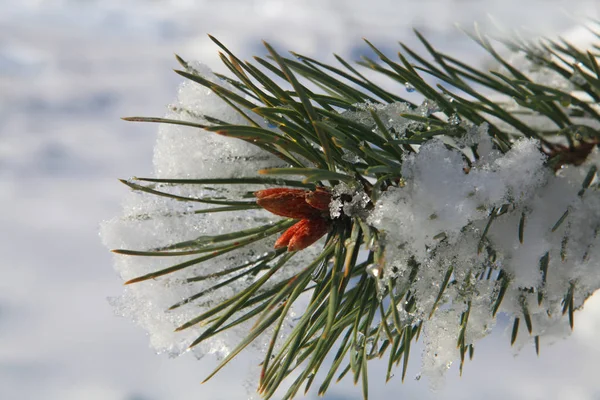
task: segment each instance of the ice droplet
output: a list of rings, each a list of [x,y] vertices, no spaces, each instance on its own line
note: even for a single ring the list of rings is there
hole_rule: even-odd
[[[447,94],[444,94],[443,97],[450,103],[454,102],[454,98],[451,96]]]
[[[448,123],[451,125],[455,126],[460,124],[461,120],[458,114],[455,113],[448,119]]]
[[[371,264],[366,267],[366,272],[371,276],[375,278],[380,278],[382,274],[382,270],[380,266],[377,264]]]
[[[405,88],[407,92],[411,93],[415,91],[416,90],[414,86],[408,82],[405,83]]]
[[[374,340],[376,339],[372,337],[370,337],[366,340],[365,349],[366,354],[370,354],[374,351],[375,351],[378,345],[378,341]]]
[[[270,120],[265,118],[264,121],[267,125],[268,128],[273,129],[278,127],[278,125],[277,125]]]
[[[329,205],[330,212],[330,216],[334,219],[340,217],[343,204],[341,200],[337,199],[332,200]]]
[[[439,107],[435,101],[429,99],[425,99],[421,105],[417,109],[422,117],[427,117],[436,112],[440,111]]]

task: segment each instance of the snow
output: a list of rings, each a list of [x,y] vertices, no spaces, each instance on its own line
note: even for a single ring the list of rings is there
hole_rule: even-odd
[[[258,169],[270,167],[281,166],[281,161],[257,147],[237,139],[218,135],[195,128],[173,125],[163,125],[160,129],[154,153],[154,163],[157,178],[185,178],[202,176],[203,178],[244,177],[255,175]],[[183,120],[205,125],[211,125],[202,116],[214,117],[230,124],[249,124],[244,118],[209,89],[190,80],[180,84],[177,103],[171,106],[172,111],[168,112],[165,119]],[[199,63],[191,63],[191,68],[212,82],[221,84],[224,88],[237,92],[237,90],[213,74],[207,66]]]
[[[599,263],[598,234],[600,227],[600,198],[595,174],[589,189],[581,191],[587,175],[597,169],[600,157],[596,147],[582,165],[562,165],[556,174],[546,165],[547,156],[538,140],[521,138],[513,142],[509,151],[504,154],[498,150],[487,133],[487,125],[475,126],[453,114],[447,119],[450,125],[461,126],[467,133],[461,138],[435,138],[415,148],[416,152],[405,157],[402,166],[402,184],[386,189],[367,219],[367,223],[384,234],[385,262],[382,270],[373,267],[368,271],[376,278],[383,276],[394,279],[398,287],[409,285],[416,300],[415,309],[410,311],[410,322],[423,324],[424,346],[421,375],[427,376],[433,388],[443,386],[445,371],[461,356],[456,344],[462,315],[469,315],[464,345],[474,345],[491,333],[496,321],[491,309],[499,295],[503,281],[492,274],[492,279],[481,279],[492,270],[505,272],[509,285],[498,310],[511,320],[520,319],[522,329],[515,346],[518,351],[527,343],[532,344],[535,338],[543,343],[551,343],[570,335],[567,318],[563,318],[571,295],[573,309],[582,309],[586,300],[600,287],[600,278],[595,271]],[[386,105],[358,104],[358,111],[348,111],[343,114],[351,120],[373,127],[375,123],[369,111],[377,113],[388,129],[402,137],[407,129],[416,128],[419,124],[398,116],[409,113],[426,116],[438,110],[426,100],[417,109],[411,109],[408,104],[400,102]],[[534,60],[516,54],[509,57],[514,67],[535,81],[577,94],[577,78],[583,79],[575,64],[573,77],[566,79]],[[452,279],[440,302],[435,303],[441,278],[452,268]],[[541,128],[552,128],[552,122],[526,114],[520,118]],[[339,217],[342,204],[337,198],[331,206],[333,217]],[[413,269],[409,260],[420,263],[414,282],[407,281]],[[533,322],[529,334],[523,334],[526,314]],[[577,122],[597,128],[597,121],[583,117]],[[494,96],[495,100],[513,109],[510,99]],[[412,93],[416,89],[407,83],[406,90]],[[470,150],[471,146],[477,149],[477,159]],[[441,309],[431,315],[433,307]],[[588,99],[593,108],[599,107]],[[399,305],[399,312],[407,312]],[[550,53],[539,56],[550,58]],[[353,192],[344,192],[348,198]]]
[[[410,114],[425,117],[429,116],[434,112],[438,111],[437,105],[431,100],[425,100],[418,108],[412,109],[408,103],[399,102],[395,102],[388,104],[373,104],[367,103],[354,105],[358,108],[358,111],[348,111],[341,114],[345,117],[355,122],[371,127],[372,130],[380,135],[384,134],[376,127],[376,123],[371,114],[371,111],[375,112],[387,130],[393,133],[396,138],[401,138],[405,136],[407,129],[415,129],[422,125],[418,122],[402,117],[401,114]]]
[[[599,198],[595,190],[578,197],[583,181],[590,167],[600,162],[600,155],[595,151],[582,166],[566,166],[559,174],[555,175],[543,164],[546,158],[535,139],[519,139],[504,156],[487,145],[488,151],[480,151],[481,159],[472,166],[468,174],[463,171],[465,163],[461,149],[448,149],[441,140],[434,139],[419,148],[418,153],[407,157],[401,169],[406,186],[387,189],[367,221],[386,235],[386,263],[383,276],[395,276],[402,283],[408,267],[407,260],[413,256],[421,265],[415,286],[415,295],[418,299],[415,317],[422,320],[425,335],[424,374],[435,382],[443,369],[458,357],[456,346],[457,324],[467,299],[472,301],[468,327],[474,335],[467,334],[467,344],[477,343],[495,322],[491,314],[491,306],[500,282],[475,279],[490,266],[487,251],[478,254],[478,247],[491,212],[496,212],[503,204],[510,204],[508,211],[494,219],[486,236],[496,255],[492,265],[509,273],[512,286],[498,311],[522,319],[521,300],[526,299],[533,322],[533,335],[551,341],[556,340],[556,325],[567,326],[566,318],[561,319],[563,299],[572,283],[576,291],[574,308],[581,308],[584,300],[600,287],[600,278],[594,271],[600,261],[596,233],[600,219]],[[436,286],[450,265],[457,285],[448,288],[440,307],[450,307],[428,319],[438,290]],[[522,289],[541,287],[540,261],[548,252],[549,258],[547,280],[543,290],[544,303],[538,308],[535,294],[525,294]],[[466,297],[459,289],[466,275],[477,282]],[[523,243],[519,243],[518,228],[522,212],[527,216]],[[553,232],[554,225],[567,208],[569,212],[568,222]],[[569,235],[568,256],[561,260],[561,243]],[[482,131],[481,142],[491,142]],[[569,334],[563,328],[559,335]]]
[[[334,187],[332,191],[332,200],[329,205],[330,216],[332,219],[336,219],[343,215],[350,217],[366,218],[367,215],[366,208],[371,201],[369,197],[362,189],[359,185],[352,183],[352,186],[342,182]]]
[[[166,353],[173,357],[183,354],[194,340],[206,329],[201,323],[179,332],[176,328],[209,310],[216,304],[232,297],[247,288],[261,277],[240,279],[214,291],[207,289],[232,276],[194,281],[187,280],[198,276],[209,275],[255,260],[272,251],[275,235],[202,263],[199,263],[163,277],[127,286],[122,296],[110,300],[118,314],[129,318],[148,331],[151,345],[158,353]],[[198,214],[193,211],[215,206],[203,204],[197,206],[168,198],[131,192],[124,204],[123,215],[103,224],[101,234],[104,244],[111,249],[147,250],[166,247],[182,242],[276,223],[279,218],[261,209],[222,213]],[[160,128],[154,154],[155,178],[233,178],[257,176],[257,171],[264,168],[284,166],[278,158],[245,141],[222,136],[196,128],[163,123]],[[177,102],[171,106],[166,118],[208,124],[203,114],[232,124],[247,124],[240,114],[209,90],[194,82],[184,82],[179,88]],[[116,256],[115,269],[125,281],[203,256],[197,254],[185,256],[159,257],[150,260],[146,257]],[[219,359],[225,357],[246,335],[256,320],[252,319],[191,349],[198,358],[214,353]],[[242,185],[204,188],[196,185],[171,186],[160,183],[155,189],[186,197],[199,198],[210,196],[233,199],[256,185]],[[300,253],[270,278],[265,288],[271,287],[295,274],[314,257],[316,248]],[[220,80],[204,65],[194,62],[190,67],[205,79],[215,82]],[[267,347],[270,336],[264,335],[253,344],[258,363],[262,349]],[[172,306],[198,293],[204,295],[177,308],[167,311]],[[259,261],[249,264],[237,273],[248,271],[257,265]],[[237,92],[236,88],[220,82],[227,89]],[[281,335],[286,335],[288,324],[284,324]]]

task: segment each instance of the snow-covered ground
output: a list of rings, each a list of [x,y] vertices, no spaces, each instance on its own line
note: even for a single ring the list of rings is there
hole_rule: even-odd
[[[243,359],[202,386],[200,382],[216,363],[207,356],[199,361],[186,355],[175,360],[153,354],[142,331],[127,320],[115,317],[105,298],[121,294],[121,282],[112,269],[112,258],[98,239],[98,222],[117,215],[126,190],[115,178],[150,174],[156,126],[121,122],[118,117],[130,115],[162,116],[165,105],[173,100],[179,78],[169,70],[177,65],[172,56],[174,52],[220,69],[216,50],[205,34],[211,32],[242,58],[264,53],[259,41],[264,38],[282,50],[289,49],[328,61],[332,52],[354,59],[366,49],[360,39],[366,37],[390,52],[396,49],[396,40],[416,44],[410,28],[419,27],[436,46],[474,63],[483,62],[476,46],[452,26],[456,22],[469,27],[475,20],[487,25],[487,13],[510,27],[526,29],[526,34],[557,34],[571,31],[579,23],[571,16],[600,17],[600,4],[594,1],[389,1],[280,0],[228,1],[157,0],[151,1],[0,0],[0,255],[0,400],[68,400],[72,399],[125,400],[247,399],[243,382],[250,366]],[[430,393],[426,380],[410,380],[402,385],[397,378],[384,386],[383,362],[370,367],[372,398],[441,399],[600,399],[597,361],[600,357],[600,298],[596,295],[575,317],[575,332],[569,339],[542,349],[539,359],[532,348],[526,348],[515,358],[506,333],[500,329],[482,341],[460,379],[455,367],[451,368],[444,391]],[[326,399],[359,399],[361,394],[348,381],[332,387]],[[408,376],[415,376],[420,364],[416,356],[409,368]]]

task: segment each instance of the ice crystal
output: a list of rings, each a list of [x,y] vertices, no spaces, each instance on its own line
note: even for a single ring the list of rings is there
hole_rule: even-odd
[[[589,170],[600,163],[600,157],[597,148],[582,166],[567,166],[557,176],[545,165],[546,157],[535,139],[519,139],[505,155],[495,149],[484,126],[471,128],[459,145],[477,146],[479,157],[467,170],[462,148],[448,148],[441,140],[431,140],[404,161],[402,175],[406,183],[403,187],[390,188],[383,194],[367,221],[386,235],[386,255],[383,276],[395,276],[399,285],[406,283],[410,270],[410,259],[416,261],[419,267],[411,289],[418,300],[412,313],[414,318],[423,321],[424,342],[423,371],[435,384],[451,363],[459,358],[456,342],[461,316],[469,303],[469,315],[465,333],[465,345],[474,344],[489,333],[495,322],[489,302],[498,297],[502,279],[480,279],[501,268],[511,281],[498,311],[522,319],[525,306],[533,322],[531,338],[538,335],[543,340],[551,340],[568,334],[568,319],[559,317],[563,314],[566,294],[572,289],[574,308],[581,307],[585,299],[600,287],[600,275],[596,271],[599,264],[600,197],[597,188],[588,190],[581,196],[582,184]],[[453,267],[452,279],[437,307],[443,307],[429,318],[439,292],[440,279]],[[544,273],[540,266],[544,261],[548,264]],[[521,241],[518,230],[521,223],[523,231]],[[525,330],[520,340],[530,337]],[[568,217],[561,223],[557,223],[566,213]]]
[[[381,121],[387,130],[397,138],[405,137],[407,130],[418,130],[424,128],[424,124],[404,117],[401,115],[406,114],[421,116],[428,116],[440,110],[438,106],[433,100],[425,99],[420,106],[415,108],[404,102],[395,102],[387,104],[383,104],[365,103],[355,104],[356,111],[347,111],[341,114],[344,117],[369,127],[373,132],[382,135],[371,113],[374,112]]]
[[[237,281],[212,291],[207,290],[221,281],[218,277],[195,282],[186,279],[209,274],[247,263],[246,270],[256,265],[261,256],[272,251],[275,236],[241,248],[201,264],[152,280],[126,286],[124,294],[110,301],[119,314],[130,318],[147,330],[152,347],[158,352],[176,356],[186,351],[190,343],[204,330],[199,325],[174,333],[175,328],[197,316],[219,302],[231,297],[252,283],[254,278]],[[123,207],[123,216],[105,222],[102,227],[102,238],[107,247],[142,250],[160,247],[187,240],[255,227],[280,220],[280,218],[263,210],[251,210],[223,213],[199,214],[192,212],[204,206],[174,200],[143,193],[132,192],[127,198]],[[154,153],[155,176],[159,178],[213,178],[246,177],[255,175],[259,169],[283,165],[279,159],[244,141],[217,135],[200,129],[176,125],[161,125]],[[177,102],[165,117],[207,124],[204,115],[237,124],[247,123],[239,114],[211,91],[193,82],[184,82],[179,89]],[[150,259],[143,257],[116,256],[115,269],[126,280],[189,260],[194,256],[158,257]],[[194,355],[214,354],[222,358],[245,336],[253,322],[248,321],[193,348]],[[241,193],[265,187],[253,185],[214,187],[202,189],[195,185],[173,186],[161,184],[154,188],[182,196],[197,197],[212,195],[234,198]],[[267,288],[295,274],[317,250],[308,248],[295,257],[267,283]],[[237,90],[218,79],[206,66],[198,63],[192,65],[196,73],[233,91]],[[167,312],[168,308],[198,293],[204,293],[201,297]],[[256,341],[255,348],[261,349],[267,339]]]
[[[339,218],[342,214],[348,217],[355,217],[366,218],[368,212],[367,207],[371,201],[369,197],[359,185],[350,186],[345,183],[340,183],[333,188],[332,196],[333,196],[332,200],[329,206],[331,218]]]

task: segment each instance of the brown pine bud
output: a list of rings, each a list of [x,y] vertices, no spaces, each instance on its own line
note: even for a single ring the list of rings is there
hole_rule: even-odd
[[[302,228],[304,224],[301,222],[309,220],[301,220],[286,230],[277,240],[274,245],[274,249],[278,249],[283,247],[287,247],[290,241],[298,230]]]
[[[280,187],[276,188],[265,189],[254,192],[254,195],[259,199],[273,195],[285,193],[295,193],[305,195],[307,191],[302,189],[278,188]]]
[[[314,208],[306,202],[306,197],[307,191],[298,189],[278,188],[268,189],[255,192],[257,199],[257,204],[272,213],[281,216],[297,219],[313,218],[320,216],[320,211]]]
[[[331,201],[331,194],[327,190],[323,188],[318,187],[315,191],[308,192],[306,195],[306,202],[313,207],[322,211],[329,210],[329,204]]]
[[[276,249],[286,247],[291,251],[301,250],[313,244],[329,230],[330,222],[323,211],[328,210],[332,195],[325,188],[318,188],[314,191],[308,191],[299,189],[279,188],[260,190],[254,193],[257,198],[257,204],[274,214],[291,218],[299,219],[301,220],[289,228],[278,238],[274,245]]]
[[[319,218],[313,219],[303,219],[288,229],[283,234],[276,242],[274,247],[279,248],[287,246],[289,251],[298,251],[307,248],[321,238],[329,230],[329,224],[325,219]]]

